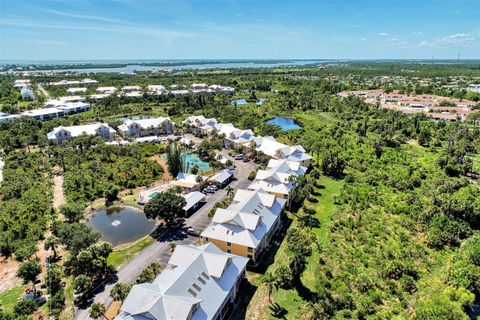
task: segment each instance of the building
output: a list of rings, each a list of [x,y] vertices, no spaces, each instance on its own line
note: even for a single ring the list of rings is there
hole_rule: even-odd
[[[122,93],[133,92],[137,91],[141,91],[141,87],[139,86],[133,85],[135,86],[125,86],[121,88]]]
[[[170,185],[175,187],[179,187],[190,191],[191,190],[195,190],[199,189],[201,183],[199,180],[200,177],[202,180],[202,182],[207,180],[207,177],[203,176],[198,176],[194,174],[184,173],[178,173],[177,177],[173,180],[169,182]]]
[[[48,133],[47,136],[49,140],[56,142],[70,141],[74,138],[84,134],[90,136],[99,136],[106,141],[115,139],[116,131],[107,124],[105,123],[97,123],[93,124],[66,127],[62,126],[56,127],[53,131]]]
[[[231,171],[227,169],[224,169],[219,172],[208,179],[209,182],[213,182],[215,184],[219,185],[220,188],[223,188],[229,184],[233,179],[233,175]]]
[[[139,137],[159,135],[163,135],[172,134],[175,128],[175,123],[171,121],[171,119],[167,117],[160,117],[156,118],[133,120],[128,120],[118,127],[120,134],[125,137]]]
[[[35,95],[33,91],[33,90],[26,86],[22,88],[20,92],[21,94],[22,100],[33,100],[35,99]]]
[[[51,108],[35,109],[23,112],[20,114],[21,116],[36,119],[41,121],[45,121],[50,120],[61,117],[64,117],[65,113],[64,110],[58,108],[52,107]]]
[[[156,95],[164,93],[166,89],[163,85],[148,85],[147,89],[149,94],[154,95]]]
[[[69,102],[58,106],[56,107],[64,111],[65,115],[69,114],[73,114],[87,111],[90,109],[90,105],[88,103],[80,102]]]
[[[14,88],[20,90],[25,87],[27,87],[29,86],[31,81],[28,79],[19,79],[14,81]]]
[[[258,170],[255,178],[248,188],[250,190],[263,190],[282,199],[289,201],[291,193],[295,186],[294,176],[305,175],[307,168],[301,165],[301,163],[292,161],[271,159],[268,164],[266,170]]]
[[[88,88],[78,87],[74,87],[76,88],[71,88],[67,89],[67,94],[73,95],[81,93],[86,93],[87,89]]]
[[[262,190],[253,191],[238,189],[234,197],[232,203],[227,209],[217,208],[211,224],[202,232],[201,236],[204,241],[213,243],[223,251],[248,258],[255,264],[259,261],[270,241],[280,224],[281,214],[287,201],[274,196]]]
[[[254,145],[257,151],[263,152],[265,154],[275,159],[283,159],[296,162],[300,162],[304,167],[309,167],[313,158],[307,154],[305,149],[300,145],[293,146],[291,147],[279,142],[272,136],[268,136],[266,137],[258,137],[254,138]]]
[[[20,117],[18,116],[20,115],[12,115],[5,113],[0,112],[0,123],[10,121],[12,121]]]
[[[198,115],[200,116],[191,116],[182,122],[183,125],[190,127],[194,130],[191,130],[195,133],[202,132],[200,133],[206,134],[210,133],[215,127],[218,123],[218,121],[214,118],[206,118],[202,115]]]
[[[224,135],[224,146],[227,148],[237,148],[243,146],[248,146],[254,139],[254,135],[253,131],[249,129],[243,130],[239,129],[235,127],[230,123],[225,124],[221,123],[215,125],[215,129],[219,135]]]
[[[191,245],[178,245],[172,255],[167,266],[153,282],[134,285],[121,307],[116,320],[138,320],[142,319],[157,320],[217,320],[226,319],[236,299],[241,282],[245,275],[245,271],[248,259],[224,253],[214,245],[210,243],[198,247]]]
[[[186,201],[186,205],[183,207],[184,213],[185,211],[185,216],[188,216],[195,212],[204,202],[206,195],[198,191],[193,191],[182,195]]]
[[[115,87],[109,86],[111,87],[99,87],[96,89],[96,93],[99,94],[112,94],[116,92],[117,90],[117,88]]]

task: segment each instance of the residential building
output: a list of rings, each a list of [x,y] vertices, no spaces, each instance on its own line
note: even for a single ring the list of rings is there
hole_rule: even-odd
[[[90,104],[83,102],[67,102],[60,105],[57,105],[56,109],[57,108],[64,111],[65,115],[69,114],[73,114],[88,111],[90,108]]]
[[[194,133],[196,133],[200,132],[204,134],[207,134],[211,132],[215,127],[218,123],[218,121],[214,118],[206,118],[202,115],[198,115],[200,116],[191,116],[182,122],[183,125],[188,126],[192,128]]]
[[[171,121],[171,119],[167,117],[160,117],[156,118],[133,120],[128,120],[118,127],[120,134],[125,137],[140,137],[147,136],[160,135],[173,134],[175,127],[175,123]]]
[[[96,93],[99,94],[112,94],[116,92],[117,90],[117,88],[112,86],[108,87],[99,87],[96,89]]]
[[[29,86],[31,81],[28,79],[19,79],[14,81],[14,88],[19,89],[19,90],[25,87],[27,87]]]
[[[66,127],[62,126],[57,127],[52,131],[47,134],[48,139],[57,142],[69,141],[76,137],[84,134],[90,136],[99,136],[106,141],[115,139],[116,131],[107,124],[105,123],[96,123],[94,124],[83,125],[75,126],[70,126]]]
[[[252,130],[248,129],[244,130],[238,129],[230,123],[222,124],[224,123],[220,123],[214,126],[218,134],[224,136],[224,144],[226,148],[237,148],[243,146],[248,146],[254,139],[254,134]]]
[[[10,121],[12,121],[20,117],[18,116],[20,115],[12,115],[5,113],[0,112],[0,123]]]
[[[76,88],[71,88],[67,89],[67,94],[73,95],[81,93],[86,93],[87,89],[88,88],[78,87],[74,87]]]
[[[124,93],[130,92],[141,91],[141,87],[136,85],[132,85],[134,86],[125,86],[121,88],[121,91]]]
[[[248,259],[223,252],[213,244],[209,243],[198,247],[191,245],[178,245],[170,258],[167,266],[153,282],[134,285],[122,305],[116,320],[218,320],[226,319],[237,296],[238,290],[245,275],[245,271]]]
[[[290,200],[290,195],[295,186],[294,176],[305,175],[307,168],[301,165],[301,163],[292,161],[284,160],[271,159],[268,164],[266,170],[258,170],[255,179],[248,188],[250,190],[263,190],[282,199]]]
[[[50,107],[52,108],[35,109],[23,112],[19,115],[26,117],[36,119],[41,121],[45,121],[50,120],[61,117],[63,117],[65,114],[64,110],[58,109],[60,108]]]
[[[286,203],[286,199],[281,199],[262,190],[255,191],[239,189],[234,196],[232,204],[227,209],[217,208],[211,224],[202,232],[201,236],[204,241],[213,243],[225,252],[249,258],[255,264],[258,262],[268,245],[271,239],[281,223],[281,214]]]
[[[296,162],[300,162],[304,167],[309,167],[313,158],[307,154],[305,149],[300,145],[293,146],[291,147],[279,142],[272,136],[265,137],[254,137],[254,144],[257,151],[260,151],[269,156],[275,159],[283,159]]]
[[[149,94],[154,95],[158,95],[164,93],[166,89],[163,85],[148,85],[147,89]]]

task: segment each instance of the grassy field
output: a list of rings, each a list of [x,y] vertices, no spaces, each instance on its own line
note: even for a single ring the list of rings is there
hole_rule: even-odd
[[[3,310],[8,312],[13,311],[13,309],[23,291],[24,286],[18,286],[8,290],[0,293],[0,306]]]
[[[334,196],[339,194],[344,184],[343,180],[336,180],[324,177],[320,180],[322,188],[317,188],[315,198],[319,201],[315,203],[307,202],[310,208],[316,210],[316,217],[320,222],[320,228],[314,228],[313,231],[316,235],[320,244],[326,241],[328,237],[328,228],[331,214],[336,210],[336,206],[334,202]],[[282,315],[287,319],[297,319],[308,318],[307,302],[303,300],[295,289],[284,290],[284,289],[273,290],[272,297],[272,301],[278,305],[278,314]],[[262,282],[262,275],[251,272],[248,275],[249,280],[257,289],[249,305],[246,316],[247,319],[275,319],[274,313],[268,299],[268,292],[266,287]],[[313,289],[315,274],[314,263],[311,262],[318,260],[318,252],[313,249],[313,254],[308,259],[308,264],[306,270],[303,274],[302,279],[303,284],[308,288]],[[274,258],[274,263],[269,266],[267,271],[272,272],[282,264],[286,263],[288,259],[288,253],[286,250],[286,242],[284,239]],[[293,220],[291,227],[297,224],[295,216],[289,215]]]
[[[137,254],[151,244],[155,240],[150,236],[148,236],[143,239],[139,241],[131,246],[127,248],[112,252],[107,259],[108,264],[112,266],[116,269],[131,259]]]

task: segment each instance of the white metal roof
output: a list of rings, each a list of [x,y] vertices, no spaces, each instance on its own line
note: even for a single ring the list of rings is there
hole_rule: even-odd
[[[122,305],[120,315],[115,319],[139,319],[170,320],[187,320],[193,308],[197,307],[192,316],[191,320],[204,320],[214,318],[228,296],[233,287],[245,269],[248,259],[225,253],[211,243],[197,247],[190,245],[178,245],[170,259],[169,264],[161,274],[150,284],[134,285],[132,289]]]

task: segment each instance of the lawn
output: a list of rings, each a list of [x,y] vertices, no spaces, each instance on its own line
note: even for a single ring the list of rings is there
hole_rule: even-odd
[[[147,236],[141,240],[131,246],[127,248],[112,252],[107,259],[107,263],[116,269],[117,269],[122,265],[131,259],[140,252],[151,244],[155,240],[151,236]]]
[[[316,188],[316,198],[318,202],[308,202],[310,208],[316,209],[316,217],[320,222],[320,228],[314,228],[313,231],[319,240],[320,244],[325,242],[328,237],[328,228],[331,214],[336,210],[336,206],[334,202],[334,196],[339,194],[345,182],[324,177],[319,180],[322,188]],[[296,319],[309,318],[310,314],[307,308],[307,302],[303,300],[295,289],[283,290],[285,289],[273,290],[272,297],[272,301],[276,303],[286,319]],[[262,282],[262,276],[249,271],[249,280],[253,285],[258,287],[248,307],[246,318],[251,319],[276,319],[272,314],[271,307],[268,301],[268,292],[266,287]],[[318,261],[318,252],[313,249],[313,254],[307,260],[307,267],[302,277],[302,281],[305,286],[313,290],[315,283],[315,261]],[[286,249],[286,241],[284,239],[274,259],[274,263],[269,266],[267,271],[272,272],[282,264],[286,263],[288,256]],[[294,215],[289,215],[293,220],[291,227],[295,226],[297,222]]]
[[[16,287],[0,293],[0,305],[1,309],[8,312],[12,311],[23,291],[24,286],[16,286]]]

